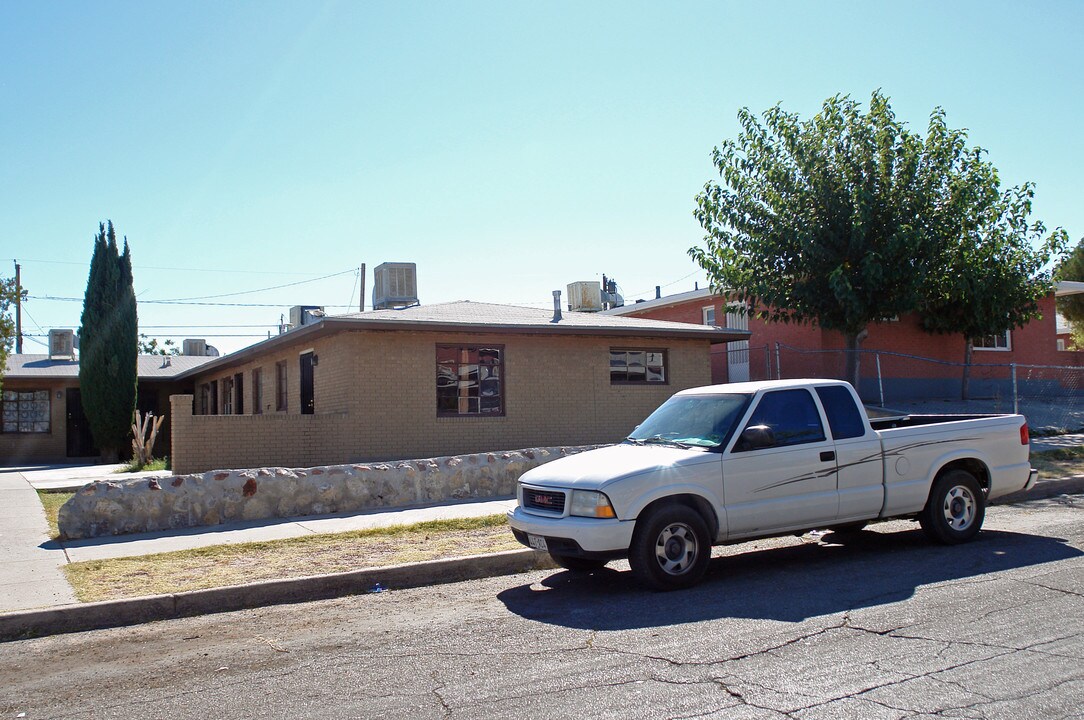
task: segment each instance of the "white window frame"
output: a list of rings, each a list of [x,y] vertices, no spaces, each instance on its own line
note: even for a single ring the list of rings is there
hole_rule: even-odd
[[[1007,329],[1007,330],[994,336],[986,336],[989,337],[999,338],[1003,336],[1005,341],[1005,347],[993,347],[979,346],[977,343],[978,339],[973,340],[973,349],[977,351],[1010,352],[1012,351],[1012,340],[1011,331]]]
[[[710,326],[716,326],[717,324],[715,321],[716,316],[715,311],[715,305],[702,307],[702,324]],[[711,317],[711,321],[709,323],[709,313]]]

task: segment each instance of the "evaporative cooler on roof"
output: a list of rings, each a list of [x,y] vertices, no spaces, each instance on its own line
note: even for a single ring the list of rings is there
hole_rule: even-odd
[[[374,269],[373,310],[412,306],[419,304],[417,289],[416,272],[416,263],[383,263]]]

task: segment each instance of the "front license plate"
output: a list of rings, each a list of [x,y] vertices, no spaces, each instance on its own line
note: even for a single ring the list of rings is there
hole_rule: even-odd
[[[545,537],[528,534],[528,543],[530,547],[536,550],[547,552],[548,550],[547,543]]]

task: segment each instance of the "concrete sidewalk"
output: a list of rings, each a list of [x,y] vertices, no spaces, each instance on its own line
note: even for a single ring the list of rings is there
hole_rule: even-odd
[[[158,472],[114,474],[115,466],[42,466],[15,470],[0,468],[0,589],[0,613],[75,603],[76,599],[61,570],[66,563],[159,553],[216,545],[275,540],[315,534],[334,533],[445,519],[477,517],[501,513],[514,506],[514,498],[467,502],[444,503],[426,506],[342,514],[273,519],[217,526],[106,537],[61,542],[50,540],[45,515],[35,489],[76,489],[94,481],[140,477],[169,477],[168,473]]]
[[[68,561],[63,549],[49,539],[48,526],[43,508],[35,490],[20,472],[0,470],[0,612],[28,608],[68,604],[76,601],[73,591],[60,569]]]

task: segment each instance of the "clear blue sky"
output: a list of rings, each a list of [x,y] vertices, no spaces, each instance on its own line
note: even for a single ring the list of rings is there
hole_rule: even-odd
[[[331,313],[357,306],[356,266],[372,268],[384,261],[416,262],[422,303],[466,299],[547,307],[568,282],[614,276],[628,300],[690,289],[704,278],[684,252],[703,236],[692,214],[695,194],[713,175],[711,148],[736,132],[736,112],[743,105],[759,112],[776,103],[809,117],[831,95],[845,92],[864,101],[876,87],[887,93],[898,116],[921,131],[935,105],[947,109],[949,126],[969,128],[971,142],[987,148],[1005,184],[1037,183],[1036,218],[1067,229],[1074,242],[1084,234],[1084,54],[1080,50],[1084,2],[544,2],[181,2],[9,2],[0,3],[0,217],[3,221],[0,275],[10,276],[17,257],[29,294],[24,332],[78,326],[81,304],[47,297],[82,298],[96,225],[110,218],[132,247],[142,332],[155,337],[202,337],[227,352],[263,337],[294,304],[326,305]],[[292,287],[207,300],[268,306],[157,305],[149,301],[222,295],[288,284]],[[42,351],[30,338],[23,351]]]

